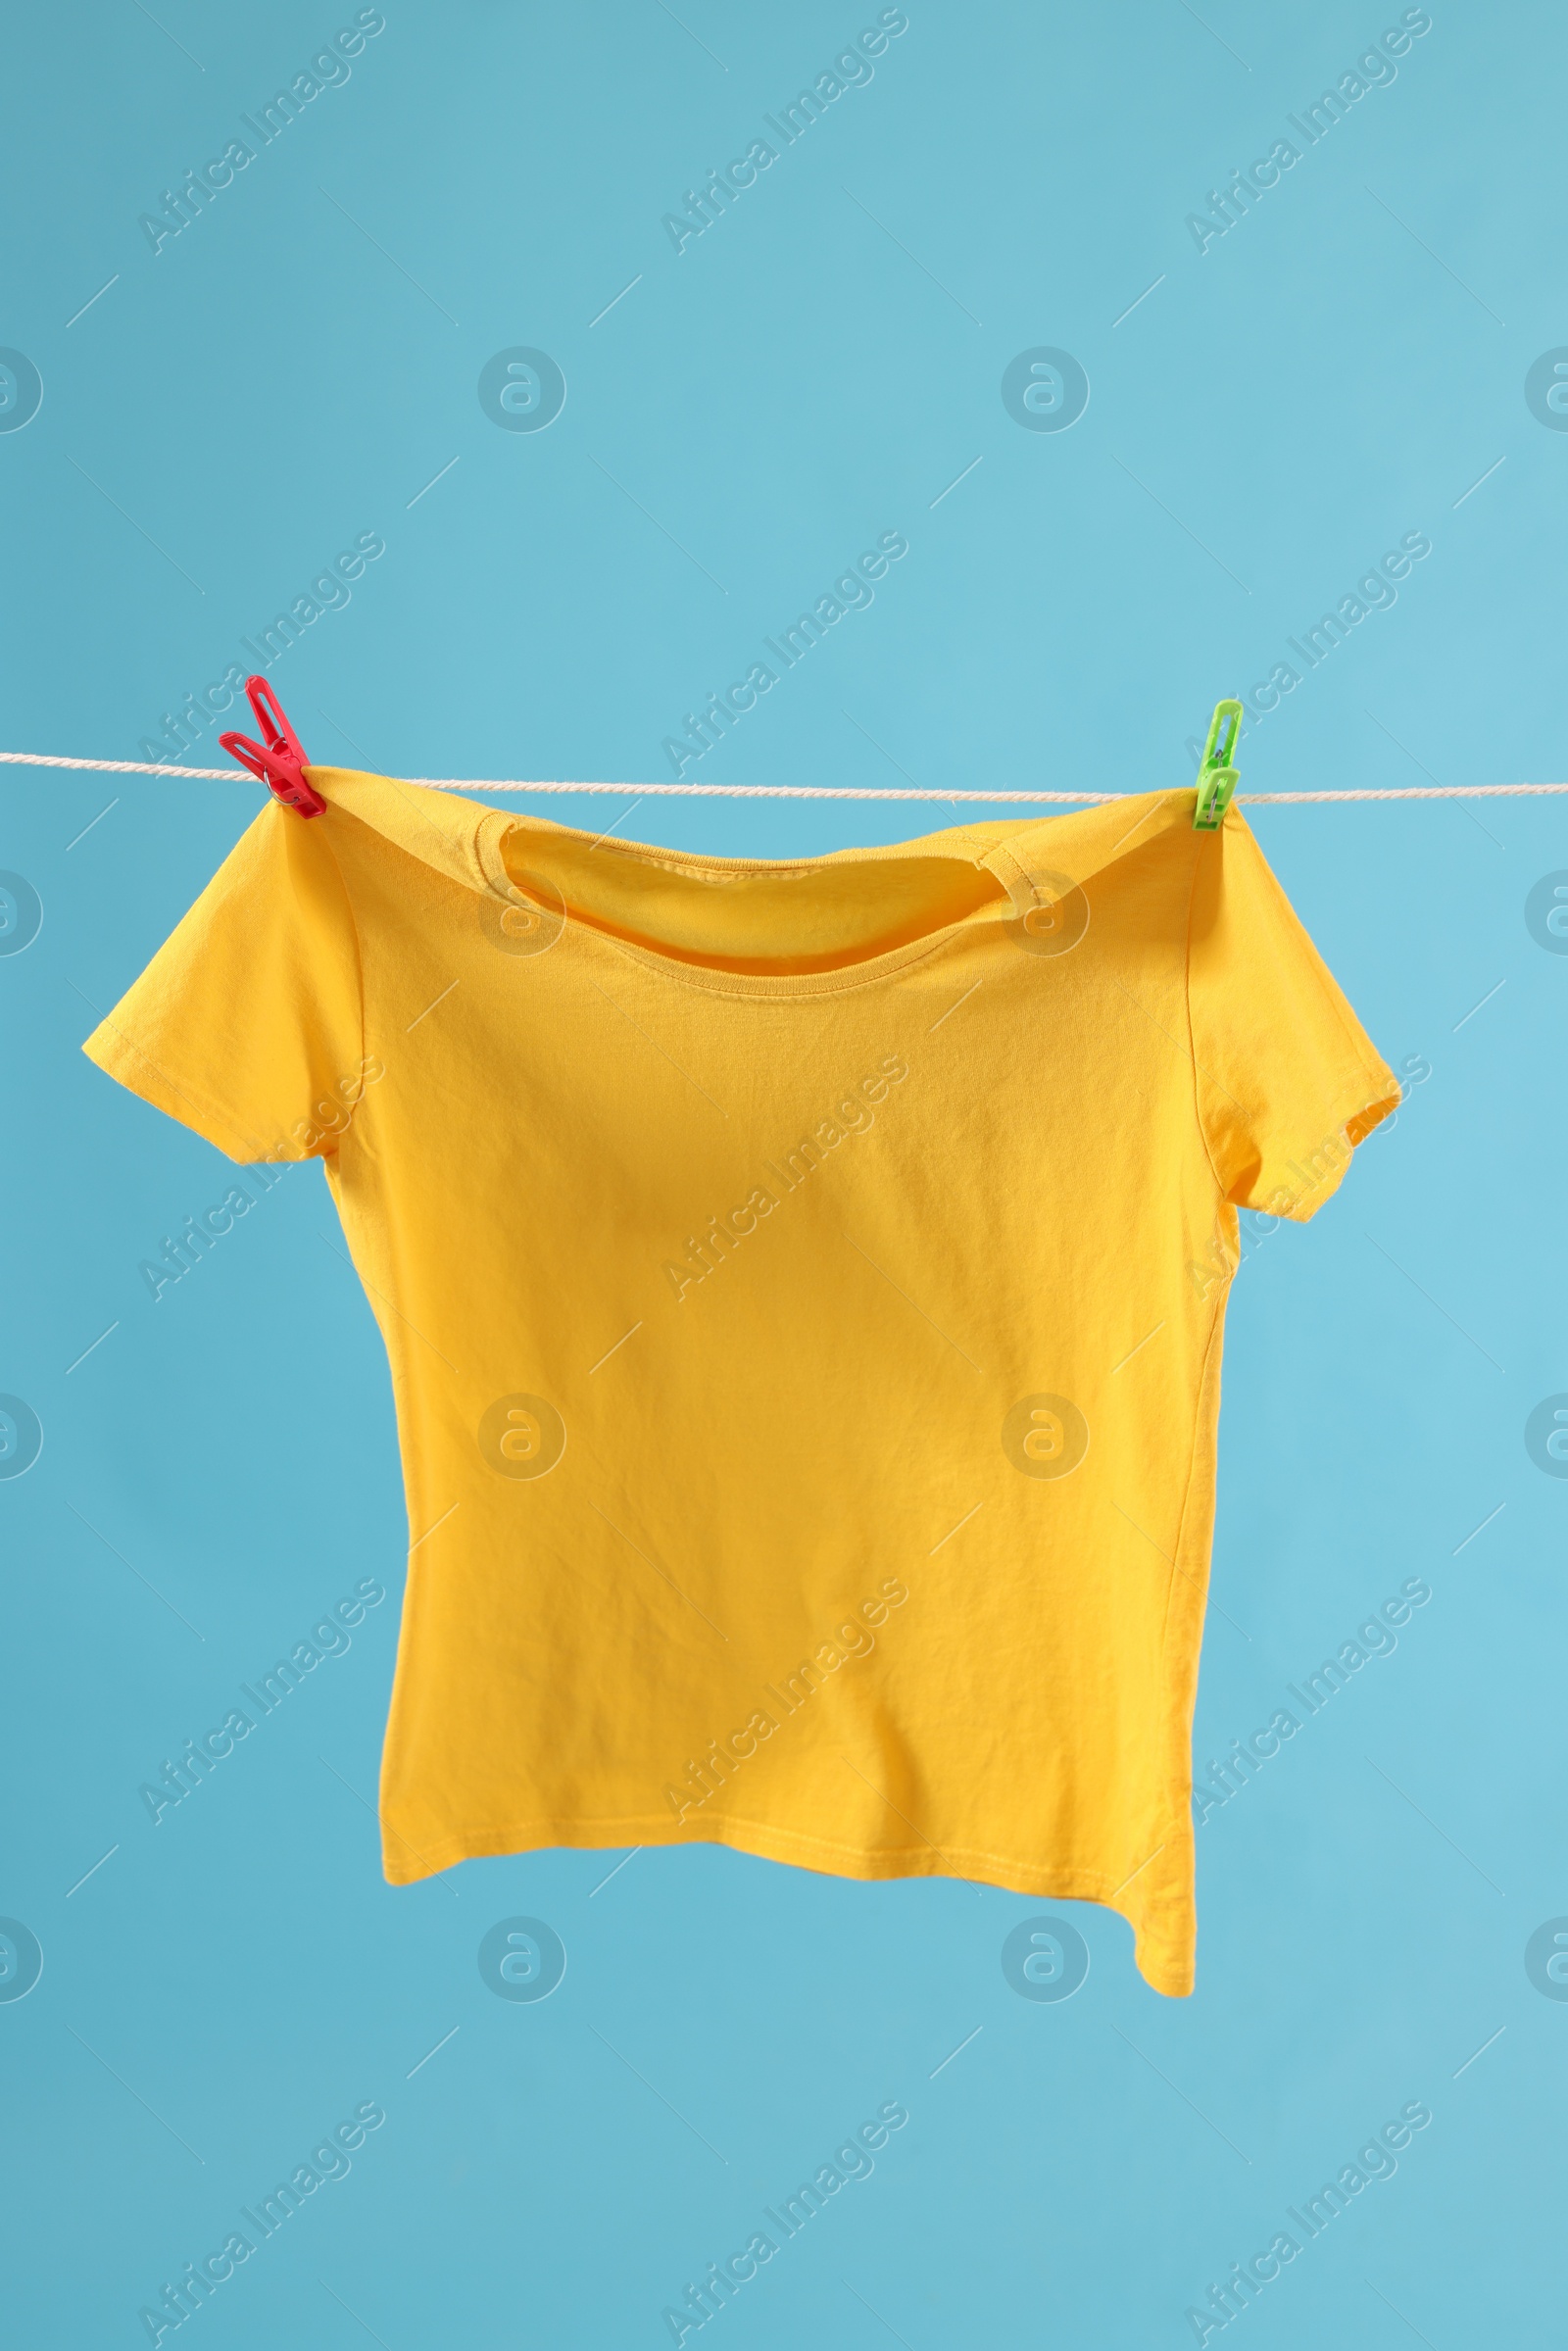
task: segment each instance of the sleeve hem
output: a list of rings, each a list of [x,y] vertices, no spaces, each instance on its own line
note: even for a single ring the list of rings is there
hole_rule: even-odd
[[[125,1030],[116,1027],[112,1014],[84,1041],[81,1051],[119,1084],[201,1136],[236,1164],[249,1165],[264,1160],[291,1159],[300,1155],[278,1139],[270,1148],[235,1125],[228,1111],[211,1098],[157,1064]]]
[[[1363,1064],[1362,1070],[1338,1099],[1342,1106],[1326,1139],[1275,1171],[1288,1180],[1278,1183],[1265,1201],[1248,1204],[1304,1225],[1338,1190],[1350,1164],[1356,1147],[1398,1107],[1403,1096],[1401,1085],[1385,1063]]]

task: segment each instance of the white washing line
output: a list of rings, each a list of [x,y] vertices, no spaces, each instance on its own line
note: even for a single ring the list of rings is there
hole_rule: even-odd
[[[1124,793],[1056,791],[982,791],[882,788],[779,786],[698,783],[650,783],[428,778],[394,779],[440,791],[645,797],[821,800],[1049,805],[1112,803],[1138,796]],[[1257,806],[1568,794],[1568,782],[1548,782],[1237,794],[1236,801]],[[0,751],[0,763],[47,768],[221,781],[252,781],[239,766],[224,769],[71,758]]]

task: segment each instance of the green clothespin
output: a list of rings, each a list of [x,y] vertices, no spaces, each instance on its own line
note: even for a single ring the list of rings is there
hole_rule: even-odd
[[[1238,770],[1231,762],[1244,710],[1240,700],[1223,700],[1215,705],[1199,777],[1194,821],[1195,829],[1218,830],[1239,782]]]

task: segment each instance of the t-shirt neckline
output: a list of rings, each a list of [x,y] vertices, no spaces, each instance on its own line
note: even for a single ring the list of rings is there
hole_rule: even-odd
[[[1027,820],[1010,842],[993,825],[964,825],[896,843],[852,847],[812,857],[780,859],[710,855],[633,841],[616,841],[615,852],[673,868],[709,873],[803,875],[835,865],[893,862],[906,857],[946,857],[990,871],[1007,893],[999,902],[876,956],[811,973],[758,974],[694,963],[589,924],[575,925],[601,945],[681,986],[711,995],[782,999],[839,994],[869,987],[937,954],[956,938],[1017,915],[1016,889],[1030,879],[1014,851],[1022,838],[1084,813],[1077,810]],[[584,841],[596,839],[588,830],[504,809],[483,809],[474,839],[474,853],[489,889],[511,903],[513,888],[504,854],[510,838],[531,834]]]

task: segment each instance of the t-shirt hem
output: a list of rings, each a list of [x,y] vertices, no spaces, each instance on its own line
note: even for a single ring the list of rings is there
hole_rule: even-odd
[[[412,1885],[468,1859],[499,1857],[547,1848],[612,1849],[625,1843],[665,1847],[703,1843],[720,1844],[760,1858],[869,1882],[930,1877],[975,1878],[1004,1890],[1055,1899],[1091,1901],[1118,1913],[1133,1927],[1137,1969],[1153,1989],[1171,1998],[1187,1996],[1194,1990],[1194,1925],[1185,1933],[1153,1932],[1136,1908],[1114,1899],[1122,1884],[1100,1872],[1039,1864],[963,1848],[861,1848],[764,1823],[719,1815],[689,1827],[662,1814],[607,1820],[550,1820],[458,1833],[420,1847],[387,1826],[383,1831],[383,1873],[389,1885]]]

